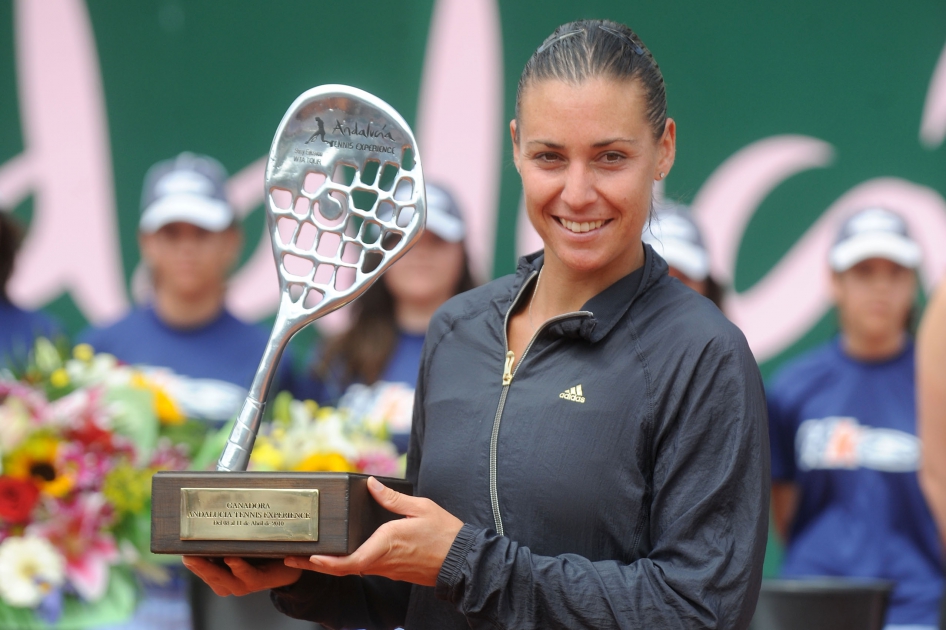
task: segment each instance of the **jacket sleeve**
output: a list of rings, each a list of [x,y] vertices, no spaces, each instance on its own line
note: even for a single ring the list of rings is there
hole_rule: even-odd
[[[593,561],[577,555],[541,556],[490,530],[465,525],[454,542],[438,577],[436,596],[453,603],[466,616],[490,621],[496,628],[721,628],[732,630],[748,627],[757,600],[768,525],[769,469],[765,403],[761,376],[744,340],[738,333],[728,339],[714,339],[704,348],[686,385],[678,396],[676,412],[664,421],[656,420],[650,440],[653,472],[649,506],[650,516],[637,559]]]

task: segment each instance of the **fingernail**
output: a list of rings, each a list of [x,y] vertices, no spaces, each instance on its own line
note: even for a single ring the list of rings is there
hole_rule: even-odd
[[[384,488],[383,484],[380,483],[377,479],[372,476],[368,478],[368,483],[372,490],[378,491]]]
[[[315,555],[311,556],[310,555],[309,561],[311,564],[315,564],[320,566],[323,564],[321,559],[320,556]]]

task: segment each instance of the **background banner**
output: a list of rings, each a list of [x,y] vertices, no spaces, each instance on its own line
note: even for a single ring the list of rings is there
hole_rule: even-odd
[[[188,149],[218,157],[230,171],[229,196],[243,219],[246,246],[231,283],[230,304],[236,314],[250,320],[266,319],[275,311],[277,286],[261,209],[263,160],[281,115],[299,93],[321,83],[345,83],[370,91],[395,106],[415,129],[430,181],[446,183],[460,198],[470,226],[469,253],[482,280],[513,271],[517,255],[537,248],[535,235],[520,215],[521,186],[512,163],[508,130],[519,73],[530,54],[558,23],[584,17],[607,17],[630,24],[653,51],[666,76],[670,113],[678,122],[678,160],[661,194],[691,204],[706,233],[715,277],[734,288],[725,310],[746,333],[765,374],[784,358],[825,339],[837,329],[828,306],[826,251],[842,215],[875,202],[905,214],[927,257],[920,276],[927,288],[946,270],[946,9],[942,0],[852,1],[791,0],[776,7],[742,0],[718,3],[671,0],[662,3],[547,0],[389,0],[360,10],[344,4],[291,0],[275,3],[225,1],[6,0],[0,4],[0,199],[29,229],[10,290],[23,307],[48,307],[71,331],[119,317],[134,300],[139,256],[136,237],[142,179],[149,165]],[[344,314],[324,326],[343,326]]]

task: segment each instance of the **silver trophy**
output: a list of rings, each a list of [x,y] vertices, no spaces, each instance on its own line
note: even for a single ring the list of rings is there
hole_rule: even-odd
[[[367,92],[343,85],[325,85],[308,90],[296,99],[280,122],[271,147],[265,174],[265,208],[280,285],[280,301],[273,329],[245,401],[218,462],[217,473],[158,473],[152,484],[152,552],[209,555],[277,556],[310,553],[349,553],[381,522],[392,518],[369,499],[364,476],[337,473],[245,473],[278,362],[291,337],[309,323],[355,300],[421,237],[427,216],[423,174],[415,137],[406,122],[391,106]],[[230,506],[269,506],[252,512],[257,518],[240,519]],[[410,492],[409,483],[389,480],[398,490]],[[265,514],[280,514],[278,519],[266,519]],[[285,514],[300,515],[287,522]]]
[[[271,147],[265,177],[266,215],[280,282],[280,302],[271,336],[244,404],[217,465],[219,471],[246,471],[275,369],[289,339],[304,326],[354,300],[415,243],[424,229],[426,214],[423,174],[414,136],[403,118],[389,105],[362,90],[340,85],[327,85],[311,89],[299,96],[282,118]]]

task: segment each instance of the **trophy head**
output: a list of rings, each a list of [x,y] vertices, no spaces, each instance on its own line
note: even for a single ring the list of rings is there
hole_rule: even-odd
[[[272,144],[265,175],[265,199],[267,216],[282,294],[280,311],[294,330],[352,301],[418,240],[425,226],[426,206],[423,174],[414,136],[405,121],[392,107],[369,93],[343,85],[327,85],[310,89],[298,97],[282,119]]]

